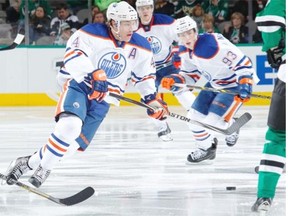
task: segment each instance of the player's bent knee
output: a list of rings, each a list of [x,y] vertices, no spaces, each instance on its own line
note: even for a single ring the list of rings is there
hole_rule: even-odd
[[[77,116],[69,114],[65,114],[60,116],[59,120],[56,125],[54,133],[56,136],[60,136],[66,140],[74,140],[80,135],[83,123],[81,119]]]

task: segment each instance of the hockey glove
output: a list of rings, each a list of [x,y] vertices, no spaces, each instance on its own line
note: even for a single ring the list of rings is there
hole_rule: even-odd
[[[106,95],[108,91],[108,86],[107,79],[105,71],[101,69],[98,69],[93,72],[89,74],[88,75],[91,85],[91,90],[89,94],[88,95],[88,99],[91,100],[95,99],[96,100],[100,102],[103,100]]]
[[[180,84],[184,84],[185,82],[185,78],[179,74],[172,74],[170,75],[165,77],[161,80],[161,84],[163,88],[167,89],[173,92],[176,92],[183,88],[174,86],[172,86],[176,83]]]
[[[280,66],[282,62],[283,48],[275,47],[277,48],[269,49],[267,52],[267,57],[268,63],[269,63],[271,67],[278,70],[278,69]]]
[[[163,100],[159,99],[156,98],[155,94],[152,94],[145,96],[143,100],[142,98],[141,101],[150,106],[156,109],[152,110],[153,109],[147,109],[147,114],[151,117],[159,120],[163,120],[167,118],[168,113],[169,113],[167,105]]]
[[[252,85],[253,83],[252,76],[247,75],[245,76],[240,76],[238,80],[238,90],[239,94],[238,96],[242,102],[246,102],[249,101],[251,93],[252,93]]]
[[[180,57],[178,52],[175,52],[172,57],[172,62],[175,68],[178,69],[180,68],[181,64],[181,57]]]

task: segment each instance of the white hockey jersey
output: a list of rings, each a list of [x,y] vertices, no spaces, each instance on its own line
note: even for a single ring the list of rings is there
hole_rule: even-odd
[[[153,54],[150,46],[146,39],[135,32],[129,42],[122,42],[116,41],[106,25],[102,24],[88,24],[73,34],[67,43],[66,48],[66,52],[64,58],[64,65],[58,73],[58,81],[61,86],[68,79],[74,78],[79,83],[83,81],[88,74],[98,69],[102,69],[106,72],[109,91],[114,93],[123,94],[128,79],[130,79],[140,93],[142,98],[147,95],[156,93],[155,84],[155,66],[153,58]],[[106,96],[105,101],[119,106],[119,101],[113,97]]]
[[[211,84],[214,88],[219,89],[229,88],[236,87],[239,76],[248,75],[253,76],[254,70],[252,67],[252,63],[248,57],[242,53],[243,52],[225,38],[223,35],[215,33],[210,34],[206,33],[204,34],[199,34],[196,42],[194,46],[194,50],[190,50],[184,47],[185,46],[180,46],[179,49],[181,60],[181,75],[185,76],[186,83],[192,85],[199,80],[201,76],[204,76]]]
[[[154,14],[151,21],[149,25],[145,26],[144,26],[140,24],[139,28],[136,32],[143,36],[147,39],[151,46],[154,55],[155,63],[157,68],[160,67],[168,62],[171,64],[170,61],[173,53],[171,53],[172,49],[172,43],[178,41],[178,39],[177,35],[175,31],[176,27],[175,21],[172,17],[162,14]],[[164,65],[167,66],[169,65]]]

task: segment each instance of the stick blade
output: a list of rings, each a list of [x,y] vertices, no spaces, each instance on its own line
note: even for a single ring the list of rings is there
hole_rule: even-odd
[[[232,135],[231,134],[237,131],[248,122],[249,122],[252,117],[253,116],[249,113],[247,112],[245,113],[238,118],[226,131],[225,129],[225,133],[228,135]]]
[[[95,192],[95,191],[92,187],[88,187],[86,188],[74,195],[73,196],[61,199],[59,199],[59,202],[64,205],[69,206],[77,204],[82,202],[86,200],[92,196]]]
[[[20,30],[13,42],[13,43],[5,47],[1,48],[0,47],[0,51],[4,51],[13,49],[17,47],[23,40],[25,36],[23,32]]]

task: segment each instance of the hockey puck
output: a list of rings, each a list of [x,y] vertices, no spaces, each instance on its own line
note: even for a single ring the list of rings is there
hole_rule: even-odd
[[[231,191],[232,190],[236,190],[236,187],[234,186],[227,186],[226,189],[227,190]]]

